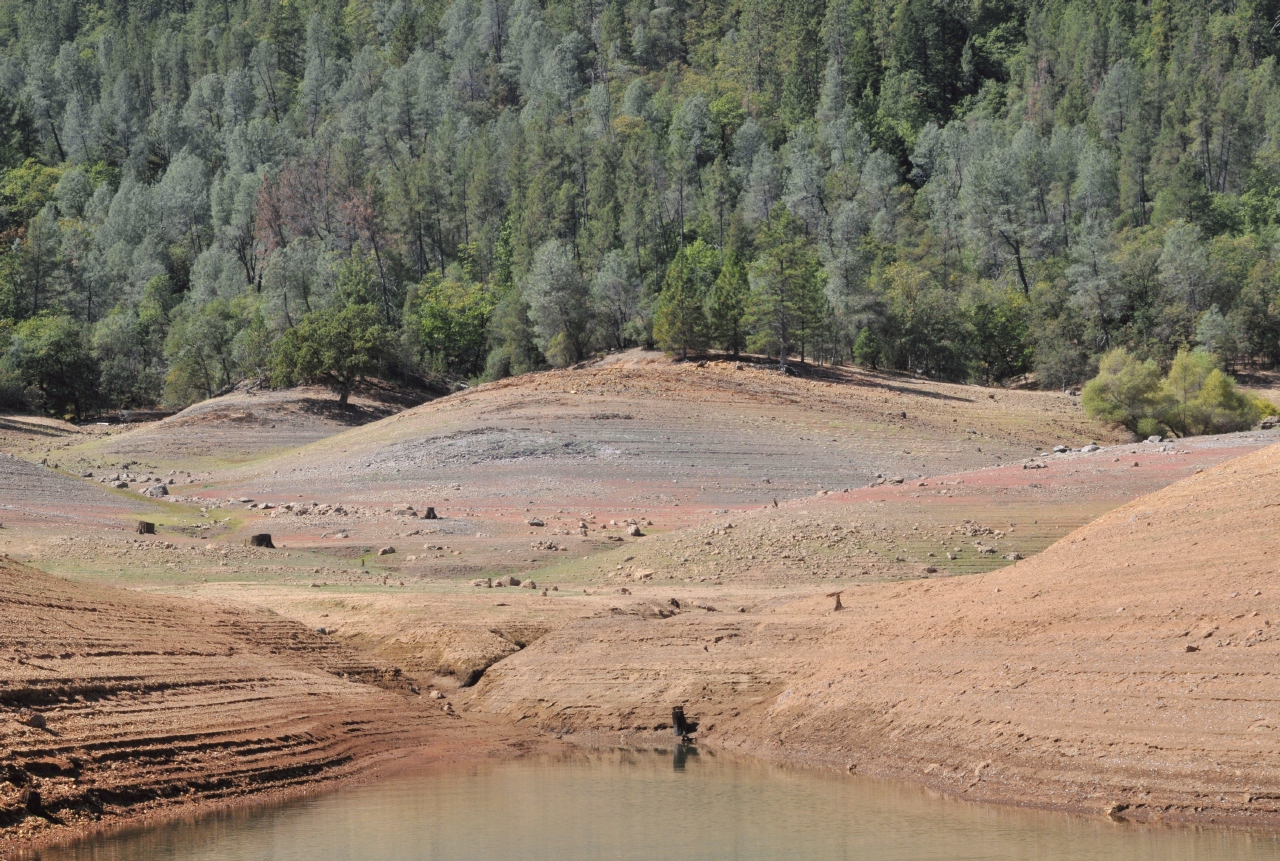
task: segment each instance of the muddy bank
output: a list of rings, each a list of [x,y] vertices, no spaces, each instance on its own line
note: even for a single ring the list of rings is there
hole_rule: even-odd
[[[125,822],[137,822],[249,799],[276,798],[364,775],[411,751],[417,760],[457,755],[509,755],[529,748],[529,735],[485,726],[457,714],[448,695],[423,690],[393,666],[364,658],[328,635],[270,613],[81,585],[0,561],[0,789],[0,853]]]
[[[1280,822],[1280,678],[1273,672],[1280,654],[1280,591],[1274,583],[1273,561],[1280,552],[1280,447],[1272,447],[1216,467],[1116,509],[1033,558],[996,572],[949,579],[859,586],[844,591],[842,612],[821,592],[783,597],[744,608],[688,609],[666,619],[626,613],[569,624],[491,668],[475,690],[473,708],[523,724],[609,743],[670,743],[670,702],[681,702],[702,721],[705,743],[778,761],[824,765],[861,773],[909,779],[966,798],[1135,819],[1276,825]]]

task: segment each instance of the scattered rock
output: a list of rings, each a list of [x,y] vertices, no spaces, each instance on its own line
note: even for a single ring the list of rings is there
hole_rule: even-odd
[[[903,484],[906,479],[902,476],[894,476],[888,480],[890,484],[899,485]]]
[[[128,489],[130,484],[126,481],[120,480],[122,481],[116,481],[111,484],[112,487],[116,489]]]
[[[1063,445],[1058,445],[1053,448],[1054,453],[1067,453],[1071,450],[1067,446]]]
[[[471,585],[474,587],[491,588],[493,584],[491,578],[479,578],[474,580],[473,580]]]
[[[156,498],[168,496],[168,490],[164,484],[157,484],[147,488],[143,492],[144,495],[149,497]]]
[[[1018,561],[1024,558],[1021,554],[1016,552],[1011,552],[1013,553],[1006,554],[1003,558],[1010,561]]]
[[[378,550],[378,556],[384,556],[394,554],[396,551],[393,546],[386,546]]]
[[[1151,443],[1159,443],[1163,441],[1162,436],[1158,435],[1152,435],[1147,438],[1146,442]]]
[[[532,580],[525,580],[520,584],[521,588],[534,589],[538,589],[536,582]]]
[[[1101,450],[1099,445],[1091,443],[1081,448],[1081,452],[1090,453],[1095,452]]]
[[[634,523],[627,528],[627,534],[632,537],[643,537],[644,535],[639,526]]]
[[[495,581],[495,586],[508,586],[517,587],[521,585],[522,583],[521,579],[511,575],[507,575]]]
[[[530,526],[539,527],[545,527],[545,522],[539,518],[534,517],[527,520],[527,524]]]
[[[1200,647],[1192,644],[1187,644],[1185,647],[1185,652],[1198,652],[1200,649]]]

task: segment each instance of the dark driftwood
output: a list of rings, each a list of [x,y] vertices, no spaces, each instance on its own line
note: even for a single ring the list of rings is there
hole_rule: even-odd
[[[265,533],[257,534],[250,537],[249,542],[250,546],[268,548],[274,548],[270,534]]]

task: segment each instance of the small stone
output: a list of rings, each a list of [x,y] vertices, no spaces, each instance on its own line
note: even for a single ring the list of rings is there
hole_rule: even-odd
[[[1067,453],[1071,450],[1067,446],[1063,445],[1056,445],[1053,450],[1056,453]]]
[[[1189,653],[1194,652],[1198,652],[1200,649],[1200,647],[1192,644],[1187,644],[1185,647],[1185,652]]]
[[[394,554],[396,551],[393,546],[386,546],[378,550],[378,556],[384,556]]]
[[[1158,435],[1152,435],[1147,438],[1146,442],[1151,443],[1159,443],[1163,441],[1162,436]]]
[[[47,722],[44,715],[27,708],[23,708],[18,713],[17,719],[21,723],[27,726],[38,729],[45,729]]]
[[[634,523],[627,528],[627,534],[632,537],[643,537],[644,535],[639,526]]]
[[[902,476],[894,476],[888,480],[890,484],[899,485],[903,484],[906,479]]]
[[[1094,443],[1090,443],[1081,449],[1082,452],[1090,453],[1095,452],[1100,450],[1100,446]]]
[[[516,587],[521,586],[522,582],[521,579],[511,575],[507,575],[494,582],[496,586],[507,586]]]
[[[534,517],[527,520],[527,524],[530,526],[539,527],[545,527],[545,522],[539,518]]]

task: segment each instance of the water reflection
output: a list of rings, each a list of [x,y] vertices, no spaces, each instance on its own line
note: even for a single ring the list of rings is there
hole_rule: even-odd
[[[695,757],[699,755],[695,744],[686,744],[682,743],[676,745],[673,756],[673,769],[677,771],[685,770],[687,758],[691,756]]]
[[[660,753],[620,750],[558,758],[436,768],[279,807],[234,812],[40,854],[41,861],[470,861],[837,861],[1133,861],[1230,861],[1280,858],[1280,844],[1272,833],[1141,826],[1068,816],[978,806],[932,796],[915,788],[844,775],[780,769],[685,747]]]

